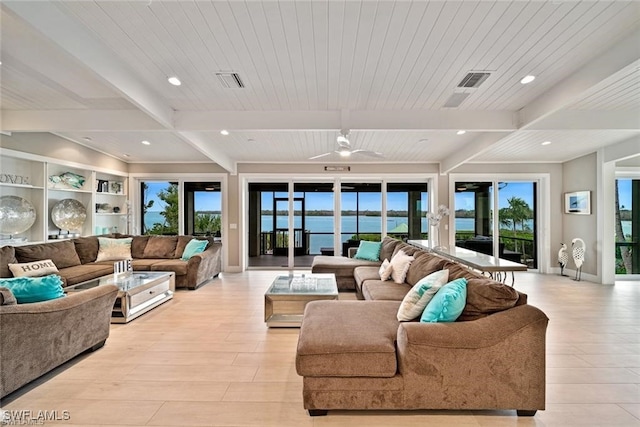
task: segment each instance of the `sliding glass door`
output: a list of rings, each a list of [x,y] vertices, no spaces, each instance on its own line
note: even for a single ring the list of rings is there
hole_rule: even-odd
[[[455,205],[454,209],[455,245],[461,247],[516,262],[526,264],[531,268],[538,268],[536,215],[537,209],[537,183],[533,181],[457,181],[455,185]]]
[[[615,273],[621,275],[640,274],[640,179],[622,178],[616,179],[615,200],[615,218],[616,266]]]

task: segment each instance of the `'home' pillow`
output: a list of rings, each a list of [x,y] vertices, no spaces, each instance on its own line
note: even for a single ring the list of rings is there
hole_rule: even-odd
[[[7,264],[14,277],[36,277],[58,273],[59,270],[51,259],[46,259],[46,260],[24,263]]]
[[[439,290],[448,280],[449,270],[439,270],[428,275],[417,282],[405,296],[398,310],[397,317],[398,321],[410,321],[420,317],[428,303]]]
[[[454,322],[461,314],[464,309],[466,302],[466,288],[467,280],[464,278],[458,278],[444,285],[436,294],[427,305],[421,317],[420,322]]]
[[[32,303],[56,299],[64,296],[64,292],[62,286],[63,282],[60,276],[56,275],[49,275],[41,277],[21,277],[4,279],[0,279],[0,286],[8,288],[15,297],[19,304],[26,303]]]
[[[382,244],[381,242],[361,241],[359,245],[358,249],[353,259],[358,259],[372,261],[379,261],[379,257]]]
[[[98,237],[99,245],[99,250],[97,255],[96,262],[114,260],[123,260],[132,258],[131,253],[131,246],[132,238],[115,239],[113,238]]]

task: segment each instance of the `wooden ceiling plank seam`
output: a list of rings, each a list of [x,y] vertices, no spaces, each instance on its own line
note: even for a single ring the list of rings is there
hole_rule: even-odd
[[[272,70],[277,70],[278,68],[276,57],[273,51],[273,45],[268,43],[270,39],[259,37],[254,17],[256,14],[249,11],[250,5],[257,9],[258,3],[235,2],[231,4],[236,5],[234,16],[239,28],[243,28],[243,39],[249,52],[254,52],[254,54],[249,55],[256,70],[260,75],[266,74],[265,79],[261,78],[261,83],[266,80],[266,85],[265,93],[267,98],[277,100],[277,105],[270,103],[267,109],[282,109],[285,104],[282,99],[282,93],[277,89],[277,85],[275,84]],[[244,21],[248,21],[251,25],[243,26]]]
[[[605,36],[613,31],[620,35],[620,29],[606,24],[612,19],[611,15],[615,16],[621,14],[613,8],[618,6],[612,3],[600,5],[609,8],[599,11],[594,8],[590,9],[587,14],[583,15],[583,21],[590,18],[591,20],[583,23],[582,28],[578,28],[580,21],[574,23],[575,33],[571,36],[573,41],[570,45],[564,36],[564,42],[560,43],[555,42],[549,46],[555,45],[555,49],[549,49],[553,52],[545,52],[547,59],[545,63],[548,66],[544,69],[541,67],[540,75],[551,75],[563,77],[571,75],[575,70],[575,65],[569,63],[570,58],[586,58],[592,55],[593,52],[605,49],[604,40],[618,39],[617,34],[616,37]],[[590,17],[589,13],[598,14]],[[570,63],[575,64],[577,61],[575,59]],[[524,99],[532,100],[532,96]],[[582,36],[581,33],[587,33]]]
[[[294,7],[296,19],[296,29],[302,58],[303,72],[307,94],[308,109],[314,109],[318,102],[318,97],[317,88],[315,82],[317,78],[316,74],[315,59],[315,51],[313,48],[313,27],[311,6],[311,2],[294,2]],[[307,25],[300,25],[301,21],[309,24]]]
[[[476,102],[477,108],[483,109],[502,108],[506,107],[491,106],[504,98],[509,89],[516,87],[521,77],[516,73],[522,73],[514,68],[524,61],[524,59],[536,45],[535,43],[544,37],[547,30],[556,28],[562,17],[553,15],[555,10],[550,7],[545,8],[544,2],[535,12],[521,29],[511,43],[504,46],[500,54],[504,56],[499,66],[495,64],[489,68],[499,70],[500,79],[492,79],[486,82],[478,94]],[[485,95],[491,93],[491,99]]]
[[[329,16],[328,19],[328,55],[327,62],[333,65],[328,68],[328,80],[330,83],[327,89],[327,104],[329,110],[340,110],[340,79],[342,67],[341,59],[344,46],[344,42],[345,38],[343,34],[345,27],[345,2],[327,2]]]
[[[363,109],[372,109],[373,98],[377,98],[380,92],[380,88],[384,82],[384,78],[380,76],[381,70],[388,70],[393,54],[383,54],[390,52],[395,52],[396,50],[411,7],[411,2],[392,2],[393,9],[389,15],[389,20],[382,39],[382,44],[379,51],[378,58],[374,66],[371,67],[371,76],[368,82],[365,86],[368,90],[366,96],[363,100],[362,105]],[[405,8],[403,15],[402,8]]]
[[[455,20],[451,20],[444,30],[435,50],[433,51],[420,52],[420,57],[424,54],[426,57],[426,63],[424,69],[430,70],[429,77],[425,79],[420,78],[425,74],[419,70],[412,70],[411,74],[416,73],[415,80],[416,84],[410,90],[401,92],[400,98],[403,99],[403,109],[415,109],[417,101],[422,99],[424,91],[429,87],[429,94],[432,94],[433,87],[438,85],[442,77],[438,77],[446,71],[454,67],[454,63],[460,58],[461,51],[468,45],[469,40],[473,34],[474,28],[471,21],[476,21],[475,14],[482,3],[468,3],[460,2],[456,11]],[[453,58],[448,55],[451,52],[457,52]]]
[[[407,60],[410,51],[410,47],[414,40],[421,24],[430,28],[434,26],[424,22],[426,16],[435,23],[444,7],[444,3],[438,2],[412,2],[410,11],[406,18],[392,56],[389,66],[385,68],[384,77],[380,80],[383,84],[373,105],[373,109],[388,109],[390,103],[389,99],[398,78],[403,65]],[[433,13],[431,11],[431,6],[441,8]]]
[[[471,40],[467,40],[463,48],[459,50],[455,60],[449,68],[438,65],[438,70],[433,76],[439,76],[436,83],[432,85],[434,90],[424,93],[431,83],[430,79],[425,84],[412,108],[429,109],[433,109],[442,107],[453,92],[464,75],[471,70],[477,69],[469,66],[475,52],[481,51],[485,41],[491,30],[495,25],[504,15],[508,9],[508,3],[504,2],[494,1],[486,11],[482,19],[477,21],[477,24],[474,30],[474,35]],[[503,7],[502,11],[494,11],[498,7]]]
[[[527,3],[514,3],[514,7],[518,7],[518,13],[511,20],[509,24],[506,28],[501,28],[502,32],[496,39],[492,47],[482,59],[482,69],[489,70],[493,70],[493,77],[483,84],[483,92],[478,93],[464,105],[466,109],[476,110],[482,108],[483,94],[492,93],[499,87],[498,84],[502,84],[502,67],[505,61],[504,56],[510,57],[506,54],[510,43],[521,43],[521,38],[525,36],[525,29],[531,20],[527,17],[533,14],[534,18],[543,5],[536,2],[529,2]]]
[[[284,103],[284,109],[289,110],[295,109],[294,105],[298,105],[297,96],[294,91],[295,99],[294,103],[291,92],[287,86],[287,82],[294,82],[294,76],[290,64],[290,58],[286,38],[282,29],[283,23],[278,5],[273,3],[258,2],[262,13],[263,24],[269,35],[269,39],[271,43],[274,58],[278,69],[279,85],[275,85],[277,91],[279,86],[286,100]]]
[[[425,58],[426,63],[423,69],[429,69],[430,61],[435,57],[444,49],[443,44],[446,40],[445,36],[448,28],[454,23],[458,24],[456,18],[463,2],[453,2],[451,3],[446,3],[436,18],[435,25],[429,28],[425,33],[424,26],[418,27],[418,31],[414,34],[408,48],[408,53],[405,57],[398,72],[391,88],[391,92],[393,96],[386,108],[393,110],[404,108],[398,103],[403,101],[411,90],[406,88],[409,81],[419,78],[420,71],[416,67],[419,59]],[[433,48],[426,48],[433,43]]]
[[[275,89],[269,88],[262,71],[265,68],[260,66],[265,64],[264,58],[261,52],[250,54],[253,50],[249,49],[250,39],[252,39],[255,46],[255,34],[251,34],[251,30],[254,30],[253,26],[246,26],[246,33],[240,29],[244,28],[238,15],[246,10],[244,2],[230,2],[228,3],[220,3],[225,7],[221,9],[227,13],[225,21],[229,23],[226,27],[226,31],[230,33],[233,46],[238,51],[242,53],[241,58],[244,67],[248,76],[253,76],[258,84],[253,84],[251,88],[256,95],[260,98],[260,103],[261,109],[268,110],[272,108],[271,100]],[[233,43],[234,40],[238,40],[238,43]]]
[[[290,2],[279,2],[278,5],[281,11],[283,18],[283,23],[293,23],[290,25],[283,25],[287,42],[287,46],[290,53],[292,72],[294,76],[304,76],[304,66],[302,58],[302,48],[298,31],[298,22],[294,3]],[[293,82],[295,84],[297,96],[299,102],[296,109],[303,110],[308,110],[310,109],[308,88],[303,79],[299,78],[294,78]]]
[[[342,49],[340,61],[339,89],[338,94],[338,105],[339,109],[346,109],[345,106],[349,105],[349,93],[351,89],[351,77],[353,72],[354,52],[357,42],[357,34],[360,18],[359,14],[361,6],[361,2],[346,2],[344,11],[342,31]]]
[[[328,102],[326,96],[329,87],[328,74],[329,65],[328,60],[328,37],[329,31],[328,2],[312,2],[311,12],[313,17],[313,24],[312,28],[313,32],[314,57],[316,73],[315,85],[318,96],[318,101],[315,108],[324,110],[328,109]]]
[[[605,9],[598,11],[595,5],[581,16],[581,19],[590,19],[580,28],[576,28],[581,21],[574,22],[571,29],[575,28],[576,34],[568,37],[564,37],[562,42],[558,43],[559,38],[552,36],[554,31],[548,31],[546,35],[547,40],[549,40],[546,44],[542,42],[542,37],[534,47],[538,53],[533,57],[539,57],[545,55],[547,57],[536,62],[541,63],[546,63],[559,68],[563,62],[566,62],[567,55],[576,50],[582,42],[579,41],[570,45],[568,40],[576,40],[580,39],[583,41],[589,36],[585,35],[582,39],[576,35],[582,31],[588,31],[591,37],[595,31],[594,28],[602,27],[593,23],[595,19],[601,16]],[[520,69],[514,76],[523,75],[533,69],[541,70],[536,74],[544,76],[546,72],[539,66],[531,66],[529,67]],[[525,87],[518,87],[514,78],[513,88],[519,89],[519,93],[523,95],[534,90],[531,86]],[[509,99],[513,97],[513,93],[506,92],[502,99]],[[501,105],[494,105],[488,104],[487,108],[505,108]],[[553,28],[561,28],[565,32],[571,30],[565,26],[560,27],[557,25]],[[608,5],[600,4],[606,8]],[[560,53],[563,49],[567,52]],[[528,97],[524,99],[529,99],[532,97]],[[593,12],[593,16],[589,15]]]
[[[379,2],[371,2],[369,3],[361,3],[361,11],[357,34],[357,43],[355,47],[354,64],[350,78],[349,101],[348,109],[359,109],[359,100],[363,82],[363,77],[371,50],[371,44],[374,37],[374,29],[378,18]]]

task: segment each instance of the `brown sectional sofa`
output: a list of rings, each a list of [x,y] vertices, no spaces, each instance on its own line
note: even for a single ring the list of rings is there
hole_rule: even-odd
[[[111,315],[118,289],[115,285],[105,285],[74,293],[58,299],[36,303],[4,305],[4,299],[0,297],[0,399],[5,396],[87,350],[92,351],[102,347],[109,335]]]
[[[388,258],[401,249],[415,257],[403,284],[379,280],[378,263],[365,262],[357,266],[358,260],[330,259],[339,257],[316,257],[312,271],[330,272],[332,261],[336,266],[336,276],[341,275],[343,288],[354,288],[360,301],[314,301],[307,304],[300,332],[296,358],[297,373],[303,377],[303,392],[304,406],[311,415],[323,415],[333,409],[468,409],[473,410],[496,409],[516,409],[519,415],[534,415],[537,410],[545,408],[545,338],[548,319],[541,310],[527,304],[527,297],[510,287],[487,278],[437,255],[385,237],[380,258]],[[463,276],[468,280],[465,310],[455,323],[439,323],[401,322],[397,320],[398,309],[405,295],[420,278],[443,268],[449,269],[449,281]],[[347,269],[351,267],[352,281],[347,280]]]
[[[187,244],[194,236],[136,236],[112,235],[100,237],[113,237],[117,238],[132,237],[131,251],[134,270],[160,271],[174,271],[176,288],[195,289],[208,280],[218,275],[221,270],[221,244],[210,239],[205,251],[192,257],[187,262],[180,259]],[[112,273],[114,261],[95,262],[100,245],[96,235],[69,240],[12,247],[8,246],[1,248],[2,258],[0,265],[0,277],[13,277],[6,264],[13,263],[22,263],[52,259],[67,286]]]

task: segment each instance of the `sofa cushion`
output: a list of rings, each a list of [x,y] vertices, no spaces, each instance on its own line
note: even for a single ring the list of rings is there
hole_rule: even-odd
[[[458,320],[463,321],[475,320],[489,315],[493,313],[505,310],[515,306],[520,298],[520,294],[513,288],[502,283],[484,278],[467,279],[467,294],[466,303],[463,311]]]
[[[75,247],[77,253],[82,264],[90,263],[95,261],[97,257],[99,248],[99,242],[97,236],[89,236],[85,237],[81,237],[73,240]]]
[[[402,250],[404,252],[408,255],[414,256],[414,258],[416,258],[426,253],[426,251],[424,251],[412,245],[402,242],[398,242],[400,243],[397,243],[394,249],[392,257],[396,255],[398,252]]]
[[[366,301],[367,300],[374,300],[378,301],[384,300],[401,302],[407,293],[411,288],[411,286],[404,284],[398,284],[390,281],[372,280],[367,280],[362,285],[362,293]]]
[[[461,315],[466,303],[466,287],[467,281],[464,277],[452,281],[441,287],[436,294],[427,305],[419,321],[425,323],[442,322],[453,322]]]
[[[403,299],[397,315],[398,321],[411,321],[421,316],[425,308],[429,302],[442,286],[448,282],[448,269],[436,271],[425,277],[416,283],[406,295]]]
[[[406,276],[405,280],[409,285],[413,286],[421,279],[436,271],[444,269],[445,265],[449,262],[447,260],[435,254],[425,252],[425,253],[412,262]],[[451,269],[449,273],[451,275]]]
[[[0,262],[0,277],[11,277],[13,276],[8,266],[9,263],[16,263],[18,262],[15,256],[15,250],[13,246],[5,246],[0,248],[0,258],[3,262]]]
[[[46,259],[51,259],[58,269],[69,267],[82,264],[76,250],[73,241],[69,240],[54,242],[39,244],[20,246],[15,247],[16,258],[20,263],[27,262],[39,261]]]
[[[108,263],[103,265],[94,263],[90,263],[86,264],[69,267],[60,270],[60,274],[66,282],[64,286],[71,286],[82,282],[113,273],[113,262]]]
[[[176,247],[174,254],[174,258],[181,258],[186,247],[189,243],[190,241],[194,239],[194,236],[190,235],[180,235],[182,236],[177,236],[177,240]]]
[[[133,259],[140,258],[144,258],[144,251],[148,242],[148,241],[151,236],[145,236],[133,236],[131,246],[131,254]]]
[[[176,276],[186,275],[187,271],[188,261],[177,259],[174,260],[164,260],[158,261],[151,265],[151,271],[171,271],[175,272]]]
[[[441,268],[449,270],[449,276],[450,280],[463,277],[469,279],[473,278],[486,280],[486,277],[482,276],[482,274],[475,271],[469,268],[462,264],[450,261],[449,261]]]
[[[378,274],[379,268],[374,266],[361,266],[355,268],[353,275],[357,285],[361,290],[363,282],[370,280],[381,280]]]
[[[393,377],[397,370],[395,341],[399,322],[394,318],[400,302],[384,301],[311,301],[306,307],[299,335],[296,359],[296,368],[299,375],[313,377],[329,376],[334,377]]]
[[[353,278],[355,268],[361,266],[373,266],[378,267],[382,264],[379,262],[368,261],[339,256],[328,256],[318,255],[313,258],[312,269],[312,273],[333,273],[337,277],[348,277]]]
[[[380,260],[391,259],[394,253],[395,247],[402,241],[386,236],[382,241],[379,257]]]
[[[99,250],[97,255],[96,262],[107,261],[114,261],[127,259],[131,259],[131,247],[132,237],[114,239],[112,238],[98,237],[99,245]]]
[[[356,253],[354,256],[355,259],[373,261],[380,261],[380,253],[382,242],[376,242],[362,240],[360,243]]]
[[[144,250],[144,254],[143,258],[158,258],[167,259],[174,258],[178,239],[178,236],[151,236],[148,241]]]
[[[26,263],[13,263],[8,265],[14,277],[38,277],[52,274],[56,274],[59,272],[52,260],[48,259],[44,260]]]
[[[50,275],[39,277],[26,277],[8,278],[0,279],[0,286],[8,288],[15,297],[18,304],[28,303],[32,303],[51,300],[63,297],[64,293],[62,286],[62,279],[57,275]]]
[[[133,259],[132,262],[132,267],[134,271],[151,271],[151,266],[156,263],[164,261],[164,259],[160,259],[150,258],[148,259]]]

